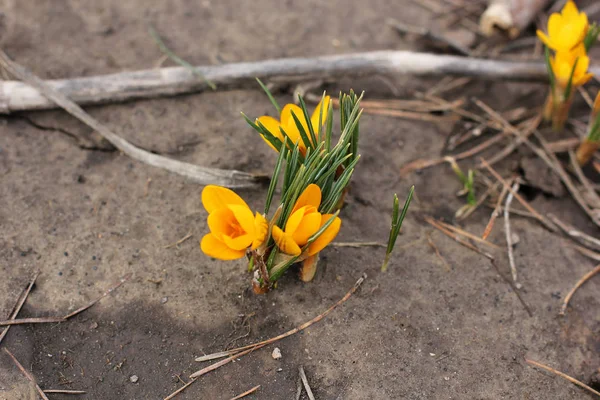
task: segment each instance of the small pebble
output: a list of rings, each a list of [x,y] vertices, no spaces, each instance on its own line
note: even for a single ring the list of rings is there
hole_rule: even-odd
[[[272,353],[272,358],[276,360],[280,359],[282,358],[282,354],[279,348],[275,348]]]
[[[278,368],[277,371],[277,372],[281,372],[284,370],[282,368]]]
[[[69,254],[69,253],[65,251],[64,254],[64,256],[68,256]]]
[[[137,383],[139,379],[137,375],[132,375],[130,378],[130,382],[135,383]]]
[[[164,304],[168,301],[168,297],[164,297],[161,299],[161,303]]]

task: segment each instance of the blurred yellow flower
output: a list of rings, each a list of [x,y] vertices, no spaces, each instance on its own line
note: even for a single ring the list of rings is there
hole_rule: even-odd
[[[297,117],[309,139],[310,137],[308,126],[306,119],[301,108],[294,104],[286,104],[281,111],[280,122],[274,118],[269,116],[262,116],[257,119],[271,134],[279,139],[283,142],[284,138],[279,127],[283,129],[293,144],[299,143],[299,148],[301,153],[305,155],[308,143],[304,143],[301,137],[300,132],[294,119],[292,113]],[[326,121],[329,107],[330,97],[325,95],[325,98],[318,104],[311,117],[311,123],[318,141],[319,135]],[[262,135],[261,135],[267,144],[275,150],[274,146]],[[318,123],[322,117],[321,125]],[[321,109],[323,114],[321,115]]]
[[[572,87],[576,87],[581,86],[590,80],[593,76],[593,74],[587,72],[589,65],[589,58],[586,53],[584,45],[580,44],[574,49],[570,51],[557,51],[555,57],[550,59],[550,64],[555,77],[558,84],[563,88],[567,86],[573,72],[572,83]],[[576,62],[577,64],[574,71],[572,70]]]
[[[542,42],[552,49],[558,52],[571,50],[581,43],[584,39],[588,31],[589,27],[588,16],[583,12],[579,12],[573,0],[568,0],[560,13],[553,13],[548,20],[548,36],[540,30],[537,31],[537,35]]]
[[[253,250],[260,246],[265,240],[268,230],[268,223],[265,217],[259,213],[254,214],[242,198],[229,189],[208,184],[202,191],[202,202],[209,215],[207,220],[210,232],[202,238],[200,245],[203,252],[211,257],[223,260],[231,260],[243,257],[249,247]]]
[[[277,226],[273,226],[272,233],[273,238],[280,250],[284,253],[295,256],[299,256],[302,252],[301,248],[307,244],[309,239],[335,215],[331,214],[322,214],[318,211],[321,201],[321,190],[316,184],[310,184],[304,191],[298,199],[286,223],[284,230]],[[315,255],[328,245],[335,237],[339,231],[341,224],[341,219],[335,216],[335,219],[323,233],[313,242],[309,246],[307,252],[307,256]]]

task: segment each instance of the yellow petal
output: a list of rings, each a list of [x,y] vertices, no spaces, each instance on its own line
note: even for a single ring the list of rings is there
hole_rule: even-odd
[[[297,244],[301,247],[305,245],[310,237],[318,231],[321,225],[321,214],[315,211],[304,215],[300,223],[295,231],[292,235],[292,237]]]
[[[286,254],[297,256],[301,254],[301,249],[294,241],[290,235],[286,235],[278,226],[273,226],[272,233],[273,238],[276,244],[281,251]]]
[[[576,5],[573,0],[568,0],[561,12],[562,16],[566,18],[567,19],[577,18],[579,14],[579,11]]]
[[[335,219],[323,233],[309,246],[308,250],[308,254],[312,256],[313,255],[319,252],[329,244],[337,235],[340,229],[341,225],[341,220],[339,217],[335,217]],[[325,225],[334,214],[323,214],[321,221],[321,227]]]
[[[292,236],[300,224],[305,214],[306,206],[292,212],[287,221],[285,227],[285,233]]]
[[[319,186],[315,184],[309,184],[299,197],[294,206],[292,213],[302,207],[307,206],[312,206],[318,209],[320,205],[322,198],[321,190]]]
[[[549,37],[553,40],[559,38],[560,34],[561,34],[561,30],[564,24],[563,18],[560,14],[554,13],[549,17],[548,24],[548,33]],[[553,48],[550,44],[549,47]]]
[[[225,243],[219,240],[213,235],[209,233],[202,238],[200,245],[202,251],[207,255],[211,257],[223,260],[232,260],[240,258],[245,255],[245,250],[238,251],[231,249],[225,245]]]
[[[231,190],[223,187],[212,185],[208,185],[203,190],[201,196],[203,205],[209,214],[216,210],[216,209],[224,207],[230,204],[244,205],[247,207],[246,203],[241,197]]]
[[[268,222],[264,215],[260,214],[261,213],[256,212],[254,223],[255,228],[254,231],[254,236],[252,244],[252,250],[254,250],[264,243],[268,232]]]
[[[269,116],[262,116],[256,120],[261,123],[271,134],[279,139],[283,142],[283,136],[280,130],[280,122],[275,119]],[[277,151],[277,150],[262,134],[261,136],[270,147]]]
[[[592,73],[588,73],[578,78],[576,81],[574,79],[573,85],[576,86],[581,86],[585,84],[591,79],[593,78],[593,74]]]
[[[300,143],[299,147],[306,151],[306,143],[302,140],[298,126],[292,116],[292,112],[296,116],[308,137],[310,137],[307,123],[302,110],[300,107],[294,104],[288,104],[282,109],[281,116],[281,124],[284,130],[294,144],[298,141]]]
[[[249,234],[243,234],[245,235],[235,236],[236,237],[231,236],[223,235],[222,239],[226,246],[231,249],[236,251],[245,250],[251,246],[253,239],[253,235]]]
[[[537,30],[536,33],[538,37],[544,44],[550,48],[554,48],[553,47],[551,44],[550,38],[542,31],[541,30]]]
[[[330,96],[325,96],[325,98],[320,101],[313,113],[311,117],[311,122],[316,134],[318,139],[318,133],[320,133],[322,127],[325,123],[327,119],[329,107],[330,100]],[[322,117],[320,114],[322,108],[323,112]],[[318,124],[321,119],[321,125]]]
[[[252,212],[248,206],[234,205],[229,205],[228,207],[233,213],[239,225],[243,230],[244,232],[254,236],[254,216]]]
[[[223,235],[231,236],[234,232],[233,226],[237,224],[235,217],[233,213],[229,208],[225,207],[226,208],[221,208],[214,211],[208,216],[207,221],[208,226],[211,232],[216,238],[221,239]]]

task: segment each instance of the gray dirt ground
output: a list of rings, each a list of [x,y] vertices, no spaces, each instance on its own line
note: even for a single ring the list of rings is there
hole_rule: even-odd
[[[534,315],[529,317],[513,292],[487,260],[435,232],[432,237],[452,268],[447,271],[425,240],[431,228],[418,217],[419,211],[448,219],[464,202],[454,196],[460,185],[447,167],[442,166],[400,179],[398,169],[409,160],[439,154],[450,128],[427,123],[364,115],[362,122],[361,160],[343,216],[340,241],[383,241],[387,237],[392,193],[404,195],[413,183],[419,197],[406,221],[398,245],[415,242],[397,252],[386,275],[378,272],[383,250],[328,248],[314,283],[302,284],[291,270],[273,293],[253,296],[243,262],[217,262],[202,255],[197,243],[207,229],[200,199],[201,187],[162,171],[137,163],[115,152],[81,149],[76,138],[91,131],[59,110],[0,117],[0,316],[7,316],[24,285],[37,269],[42,272],[21,316],[58,315],[88,302],[126,273],[133,272],[132,279],[96,306],[66,323],[13,327],[2,345],[12,350],[45,388],[85,389],[87,399],[158,399],[172,392],[200,366],[193,357],[270,337],[310,319],[340,298],[365,270],[369,276],[360,291],[325,320],[278,344],[284,357],[276,362],[271,357],[272,345],[204,377],[180,395],[179,399],[228,399],[260,383],[257,399],[291,399],[295,393],[298,367],[303,365],[318,399],[579,399],[592,397],[575,386],[525,365],[525,357],[544,362],[588,383],[598,378],[600,362],[600,280],[592,280],[576,294],[566,318],[556,316],[565,293],[594,265],[534,222],[514,216],[513,229],[521,238],[516,250],[523,297]],[[409,47],[382,23],[389,16],[417,24],[427,22],[428,12],[409,1],[308,1],[151,1],[2,0],[1,45],[13,58],[44,78],[74,77],[153,67],[161,55],[146,31],[150,21],[180,56],[199,64]],[[239,116],[239,110],[256,117],[272,110],[262,92],[255,90],[183,96],[92,108],[90,113],[136,144],[176,158],[208,166],[269,173],[276,157]],[[550,198],[540,194],[531,201],[538,210],[555,212],[595,236],[597,232],[568,197]],[[0,355],[0,399],[31,399],[30,388],[4,353]],[[523,90],[521,85],[478,83],[470,89],[500,109],[506,109]],[[367,96],[390,96],[387,86],[376,78],[340,82],[329,89],[367,89]],[[436,81],[404,78],[395,82],[405,98]],[[466,230],[482,233],[490,212],[482,208],[465,223]],[[254,208],[261,208],[265,190],[241,192]],[[501,273],[509,275],[505,251],[496,253]],[[191,231],[194,236],[177,248],[163,248]],[[490,239],[504,245],[500,221]],[[514,159],[503,164],[505,172],[514,165]]]

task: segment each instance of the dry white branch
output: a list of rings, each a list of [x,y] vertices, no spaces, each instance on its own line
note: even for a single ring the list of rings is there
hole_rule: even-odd
[[[27,83],[26,87],[29,92],[34,91],[38,96],[42,96],[44,102],[49,102],[60,107],[96,131],[118,149],[130,157],[149,165],[167,170],[191,179],[203,185],[212,184],[230,187],[256,187],[264,177],[257,176],[239,171],[208,168],[172,159],[159,155],[151,153],[135,146],[114,133],[107,127],[91,116],[69,98],[69,94],[62,92],[52,85],[42,80],[9,58],[4,51],[0,50],[0,64],[7,72]],[[104,82],[109,86],[110,82]]]
[[[492,35],[497,27],[508,32],[510,37],[514,38],[518,36],[523,29],[527,27],[549,2],[549,0],[491,0],[489,6],[482,15],[480,21],[480,29],[482,33],[488,36]]]
[[[543,82],[547,80],[546,67],[543,62],[518,62],[490,60],[448,55],[440,55],[407,51],[375,51],[308,58],[289,58],[195,67],[204,77],[217,85],[217,90],[236,89],[246,86],[256,87],[256,76],[264,81],[294,83],[316,80],[336,80],[343,76],[377,75],[394,76],[405,74],[446,76],[451,75],[503,80],[538,81]],[[125,72],[107,75],[44,81],[48,86],[80,105],[91,105],[204,91],[209,87],[191,71],[183,67],[164,68]],[[25,83],[13,81],[0,82],[0,114],[16,111],[57,108],[55,102],[47,98],[37,89]],[[600,67],[595,66],[590,69],[595,75],[600,75]]]

